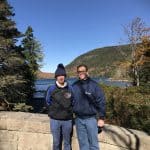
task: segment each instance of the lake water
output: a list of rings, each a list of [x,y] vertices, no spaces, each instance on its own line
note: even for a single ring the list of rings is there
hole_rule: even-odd
[[[41,98],[45,96],[45,93],[49,86],[53,85],[55,83],[55,79],[39,79],[41,80],[36,80],[35,85],[35,89],[36,91],[33,96],[35,98]],[[130,82],[120,81],[111,81],[110,79],[106,78],[92,78],[99,83],[105,84],[107,85],[116,86],[124,88],[124,87],[131,86],[131,83]],[[71,84],[77,79],[73,78],[71,78],[67,80],[70,84]]]

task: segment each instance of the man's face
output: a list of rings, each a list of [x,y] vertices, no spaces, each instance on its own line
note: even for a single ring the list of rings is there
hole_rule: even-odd
[[[87,72],[85,67],[83,66],[82,66],[78,68],[77,73],[79,77],[79,79],[81,79],[82,80],[87,78],[88,72]]]
[[[57,80],[59,84],[64,84],[65,80],[65,76],[61,75],[62,76],[57,76],[56,79]]]

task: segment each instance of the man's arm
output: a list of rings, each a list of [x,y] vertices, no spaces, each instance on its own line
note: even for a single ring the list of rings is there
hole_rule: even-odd
[[[45,97],[46,101],[46,104],[49,106],[50,105],[52,100],[51,99],[51,94],[55,87],[54,86],[50,86],[52,87],[49,87],[46,93],[46,99]]]
[[[74,99],[73,86],[71,85],[69,85],[69,87],[71,94],[71,101],[73,107],[74,104]]]
[[[96,104],[98,107],[98,113],[99,117],[98,122],[98,126],[103,127],[104,125],[104,120],[106,112],[106,103],[105,96],[103,91],[99,86],[98,84],[95,89]]]

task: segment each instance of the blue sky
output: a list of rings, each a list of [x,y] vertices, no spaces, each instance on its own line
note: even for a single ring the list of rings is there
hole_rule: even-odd
[[[42,45],[44,54],[44,59],[43,66],[40,70],[47,72],[54,72],[56,68],[58,63],[62,63],[65,65],[69,64],[74,59],[78,56],[88,51],[96,48],[114,45],[118,45],[120,41],[120,38],[125,39],[125,34],[124,34],[122,25],[128,24],[133,18],[138,17],[142,18],[147,25],[150,25],[150,0],[8,0],[11,5],[13,6],[15,14],[14,20],[15,20],[18,28],[21,32],[25,31],[29,25],[33,27],[35,37],[39,40]]]

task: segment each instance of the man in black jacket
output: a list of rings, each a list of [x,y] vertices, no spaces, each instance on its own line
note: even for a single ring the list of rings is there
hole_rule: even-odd
[[[89,77],[88,72],[88,67],[85,65],[81,65],[77,67],[77,71],[79,79],[73,85],[74,101],[74,105],[73,107],[76,118],[75,121],[78,138],[80,150],[99,150],[98,139],[98,130],[97,126],[102,127],[104,126],[105,108],[105,98],[104,94],[102,90],[96,82]],[[96,117],[97,115],[98,119],[97,121]]]
[[[73,112],[72,105],[72,91],[70,87],[66,81],[65,80],[66,76],[66,72],[64,67],[63,64],[59,64],[55,72],[55,76],[56,80],[55,85],[51,86],[50,87],[47,91],[46,100],[48,107],[49,107],[48,114],[50,118],[50,126],[53,137],[53,150],[60,150],[61,148],[60,146],[62,142],[60,136],[61,138],[61,130],[62,128],[62,133],[64,144],[64,150],[71,150],[71,141],[72,123]]]

